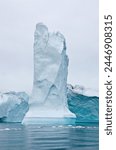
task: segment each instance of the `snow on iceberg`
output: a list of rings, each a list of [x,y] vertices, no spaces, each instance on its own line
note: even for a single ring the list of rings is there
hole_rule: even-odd
[[[67,84],[67,87],[72,90],[74,90],[72,91],[82,95],[91,96],[97,96],[98,98],[99,92],[98,94],[98,90],[90,88],[87,88],[81,85],[77,85],[73,86],[71,84]]]
[[[74,116],[69,110],[67,104],[67,84],[68,64],[68,57],[66,54],[66,44],[64,36],[60,33],[59,32],[55,33],[50,33],[49,34],[48,29],[44,24],[40,23],[39,22],[36,26],[36,28],[34,36],[34,77],[33,90],[32,95],[30,101],[30,110],[27,116],[48,117],[64,117],[72,115]]]
[[[0,122],[22,122],[23,119],[25,115],[29,108],[28,104],[29,96],[24,92],[10,92],[6,93],[0,93]]]
[[[99,98],[96,96],[87,96],[82,94],[84,93],[80,93],[80,89],[78,94],[78,90],[73,87],[72,85],[68,85],[67,92],[68,104],[68,108],[69,106],[70,111],[76,115],[78,123],[79,122],[98,122],[99,120]]]

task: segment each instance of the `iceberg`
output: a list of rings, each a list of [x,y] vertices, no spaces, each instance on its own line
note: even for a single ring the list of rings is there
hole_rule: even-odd
[[[0,122],[22,122],[23,119],[26,113],[29,109],[28,100],[29,100],[29,96],[24,92],[9,92],[7,93],[0,93]]]
[[[91,96],[83,95],[85,89],[81,88],[83,89],[78,89],[76,85],[76,90],[74,86],[70,85],[68,85],[67,88],[67,94],[68,102],[68,106],[71,112],[75,114],[77,118],[77,121],[80,122],[98,122],[99,120],[99,97],[95,96]]]
[[[71,84],[67,84],[67,86],[68,88],[73,90],[73,92],[77,92],[79,94],[89,96],[97,96],[97,98],[99,94],[97,89],[89,88],[87,88],[81,85],[77,85],[73,86]]]
[[[32,95],[30,99],[30,109],[27,115],[27,116],[40,117],[58,117],[75,116],[69,111],[68,107],[67,102],[67,82],[68,66],[68,62],[69,60],[67,55],[66,54],[66,42],[64,36],[59,32],[54,33],[50,33],[49,34],[48,29],[44,24],[40,23],[39,22],[36,26],[36,29],[34,35],[34,78]]]

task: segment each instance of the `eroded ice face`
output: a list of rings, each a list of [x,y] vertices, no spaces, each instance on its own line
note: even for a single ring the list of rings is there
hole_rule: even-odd
[[[36,25],[36,28],[34,36],[34,80],[32,96],[30,101],[31,105],[30,112],[32,107],[34,107],[35,108],[33,112],[37,109],[36,113],[33,113],[40,117],[40,110],[44,110],[41,114],[46,112],[45,116],[46,118],[46,115],[53,116],[59,111],[59,116],[64,116],[64,112],[68,112],[70,115],[71,113],[67,108],[67,94],[66,92],[67,88],[67,84],[68,64],[68,58],[66,54],[66,47],[65,40],[64,36],[60,33],[59,32],[55,33],[49,33],[47,27],[41,23],[40,23]]]
[[[25,92],[17,92],[19,93],[13,92],[9,92],[7,93],[0,93],[0,122],[22,122],[23,119],[29,108],[29,107],[28,103],[29,97]]]

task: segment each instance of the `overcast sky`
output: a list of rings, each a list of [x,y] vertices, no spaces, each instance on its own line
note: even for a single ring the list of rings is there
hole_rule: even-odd
[[[7,91],[11,90],[18,91],[25,91],[30,92],[32,88],[33,80],[33,42],[34,38],[33,37],[36,23],[41,22],[47,25],[51,32],[55,31],[59,31],[64,34],[67,44],[67,53],[69,57],[69,64],[68,83],[81,85],[91,88],[98,89],[98,77],[99,73],[98,68],[98,56],[99,50],[98,27],[99,23],[98,4],[98,0],[0,0],[0,91]]]

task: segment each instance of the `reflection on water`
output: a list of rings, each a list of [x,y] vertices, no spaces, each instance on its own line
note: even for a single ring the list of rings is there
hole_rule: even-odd
[[[89,123],[84,125],[81,123],[75,124],[77,125],[71,124],[73,125],[59,124],[46,125],[40,124],[23,124],[25,125],[17,124],[2,124],[4,123],[0,124],[0,150],[98,150],[98,142],[99,134],[98,129],[99,131],[98,124],[91,124]]]

